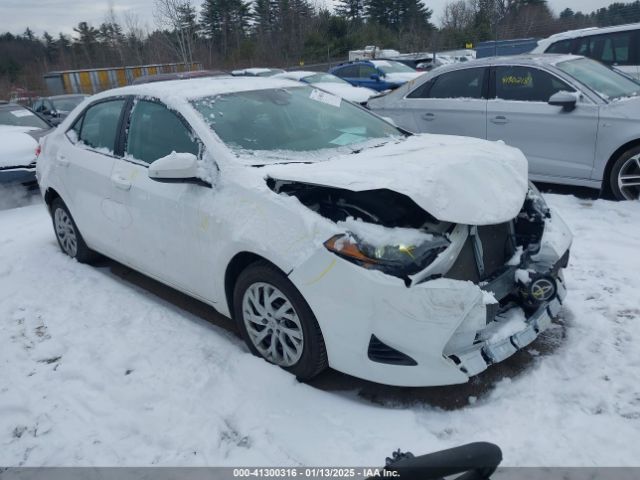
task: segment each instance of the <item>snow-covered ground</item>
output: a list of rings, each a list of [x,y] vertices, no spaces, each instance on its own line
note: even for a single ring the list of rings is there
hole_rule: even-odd
[[[547,195],[548,202],[561,209],[576,237],[566,278],[570,290],[563,321],[518,355],[490,369],[468,385],[426,389],[403,389],[378,386],[329,371],[309,385],[298,383],[292,376],[250,355],[227,322],[210,309],[106,259],[95,266],[81,265],[64,256],[58,249],[46,211],[41,204],[12,208],[35,200],[15,195],[0,205],[0,465],[381,465],[394,448],[423,453],[472,441],[489,440],[502,446],[505,465],[640,466],[640,203],[585,200],[563,195]]]

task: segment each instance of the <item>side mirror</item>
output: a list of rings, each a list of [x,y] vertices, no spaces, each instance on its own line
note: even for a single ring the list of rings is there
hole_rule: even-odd
[[[378,74],[372,74],[371,73],[370,78],[375,81],[380,81],[380,75]]]
[[[150,164],[148,171],[149,178],[156,181],[166,183],[192,183],[210,186],[207,182],[197,177],[198,173],[198,161],[196,156],[190,153],[180,153],[172,152],[171,154],[156,160]]]
[[[562,107],[566,111],[570,111],[575,110],[578,98],[577,94],[569,92],[564,91],[560,91],[551,96],[548,102],[549,105]]]

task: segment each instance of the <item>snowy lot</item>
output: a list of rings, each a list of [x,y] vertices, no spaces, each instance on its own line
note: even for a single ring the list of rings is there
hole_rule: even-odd
[[[298,383],[292,376],[250,355],[228,322],[211,309],[106,259],[95,266],[81,265],[63,255],[57,247],[47,213],[37,197],[0,190],[0,465],[379,465],[396,448],[422,453],[482,439],[502,446],[505,465],[640,466],[640,204],[586,200],[567,195],[547,195],[548,201],[562,211],[575,236],[570,265],[566,273],[569,295],[562,321],[524,351],[462,386],[425,389],[386,388],[329,371],[309,385]]]

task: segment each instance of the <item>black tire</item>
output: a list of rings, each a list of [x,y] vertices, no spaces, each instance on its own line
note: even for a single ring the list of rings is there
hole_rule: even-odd
[[[627,200],[638,199],[637,195],[634,197],[626,193],[621,190],[618,181],[619,176],[623,168],[628,168],[631,160],[640,155],[640,146],[629,149],[625,152],[614,162],[608,179],[610,192],[615,200]],[[637,173],[640,174],[640,164],[635,168]],[[640,194],[640,188],[636,187],[636,191]]]
[[[87,246],[68,208],[60,198],[55,198],[52,203],[50,209],[55,236],[62,251],[67,255],[82,263],[88,263],[94,261],[99,255]],[[71,237],[75,238],[75,242],[70,241]]]
[[[276,268],[267,262],[261,261],[249,265],[239,276],[234,288],[233,297],[233,304],[234,316],[243,338],[252,353],[292,373],[301,381],[309,380],[327,368],[328,364],[326,349],[320,328],[316,319],[308,304],[290,280]],[[264,284],[273,287],[286,297],[293,309],[302,331],[302,353],[295,363],[288,365],[283,365],[270,359],[258,350],[248,331],[243,310],[243,302],[250,287],[254,289]],[[278,341],[280,352],[283,351],[282,339]],[[263,341],[273,340],[273,334]],[[259,325],[255,328],[263,326],[266,330],[268,325]]]

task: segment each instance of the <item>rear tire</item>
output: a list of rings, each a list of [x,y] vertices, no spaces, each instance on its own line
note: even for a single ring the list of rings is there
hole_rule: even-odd
[[[314,315],[307,303],[291,281],[279,270],[267,262],[261,261],[250,265],[241,273],[235,285],[233,298],[234,316],[244,340],[252,353],[294,374],[301,381],[313,378],[328,367],[327,353],[320,328]]]
[[[55,198],[51,205],[51,213],[55,235],[61,249],[64,253],[82,263],[89,263],[97,258],[98,254],[87,246],[76,224],[67,207],[60,198]]]
[[[623,153],[614,163],[611,169],[609,180],[609,187],[613,197],[617,200],[637,200],[640,196],[640,147],[634,147]]]

